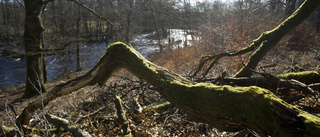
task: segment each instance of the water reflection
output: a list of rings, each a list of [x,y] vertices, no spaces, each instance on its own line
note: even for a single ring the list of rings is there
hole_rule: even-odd
[[[77,45],[73,45],[69,47],[72,50],[67,50],[66,52],[61,54],[61,53],[53,55],[50,55],[46,57],[47,69],[47,75],[49,80],[50,80],[54,77],[60,76],[67,73],[75,71],[77,68],[76,46]],[[108,45],[109,44],[101,43],[97,43],[93,44],[89,44],[91,45],[85,44],[81,44],[79,45],[80,51],[80,61],[82,65],[83,69],[87,69],[91,68],[96,64],[99,59],[105,52]]]
[[[25,83],[26,75],[26,62],[24,57],[15,58],[9,57],[4,57],[0,56],[0,88],[5,87],[16,85],[21,83]]]

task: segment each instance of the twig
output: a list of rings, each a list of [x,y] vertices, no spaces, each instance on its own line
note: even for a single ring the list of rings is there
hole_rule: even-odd
[[[135,98],[134,96],[134,100],[136,104],[138,107],[138,112],[141,113],[142,113],[143,109],[139,103],[138,98],[139,100],[139,96],[138,94]]]
[[[119,28],[114,24],[110,21],[99,14],[92,9],[85,5],[85,4],[78,2],[80,1],[74,0],[68,0],[74,2],[79,5],[90,11],[92,13],[101,19],[105,21],[111,25],[118,31],[119,31]],[[116,33],[119,35],[117,31]],[[122,34],[125,35],[127,34]]]
[[[203,56],[200,61],[198,66],[195,70],[191,77],[195,77],[197,75],[207,62],[213,60],[210,64],[208,68],[205,71],[202,76],[202,78],[204,78],[214,65],[218,60],[224,57],[229,57],[241,55],[252,51],[254,50],[260,45],[261,41],[262,40],[254,40],[254,42],[248,47],[246,47],[237,51],[233,51],[222,53],[215,55],[213,55]]]
[[[24,135],[24,133],[21,127],[20,129],[17,124],[16,124],[14,119],[13,121],[13,119],[10,115],[8,111],[8,105],[6,100],[5,106],[5,110],[6,114],[9,118],[10,120],[14,125],[20,136],[23,137]]]
[[[35,90],[40,94],[41,104],[42,108],[41,106],[41,112],[44,113],[44,108],[45,106],[43,102],[43,97],[42,90],[41,85],[42,87],[38,73],[36,73],[37,72],[33,69],[34,70],[36,75],[38,80],[37,80],[39,85],[37,85],[41,88],[39,90],[34,84],[36,83],[32,83],[30,79],[28,77],[28,79]],[[47,120],[45,116],[43,115],[44,124],[43,125],[45,129],[45,133],[43,133],[47,136],[49,136],[50,133],[48,129],[48,125],[49,125]],[[37,117],[39,121],[41,121],[40,117],[37,115],[35,116]]]
[[[93,112],[83,116],[81,116],[74,122],[76,123],[82,118],[91,117],[89,116],[94,115],[107,107],[104,106],[100,108]]]
[[[19,5],[25,9],[25,8],[24,4],[19,1],[20,0],[15,0]]]

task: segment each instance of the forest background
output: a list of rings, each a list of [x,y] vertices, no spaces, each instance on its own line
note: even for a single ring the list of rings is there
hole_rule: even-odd
[[[267,1],[255,0],[240,0],[229,3],[224,3],[220,1],[193,2],[186,0],[152,0],[148,1],[138,0],[85,0],[77,1],[55,0],[47,4],[43,10],[42,20],[44,28],[44,38],[45,48],[52,49],[65,48],[66,45],[82,42],[88,43],[93,42],[101,42],[106,43],[120,41],[139,46],[132,42],[136,35],[151,34],[149,38],[156,41],[153,46],[159,46],[159,52],[154,54],[151,60],[156,64],[174,71],[185,76],[189,76],[194,71],[203,55],[210,55],[240,49],[247,46],[264,31],[272,29],[294,12],[303,1],[299,0],[271,0]],[[165,111],[143,113],[129,112],[139,104],[145,106],[158,102],[164,101],[159,95],[155,94],[150,86],[125,72],[120,71],[117,76],[103,88],[109,92],[92,87],[83,89],[77,93],[82,95],[82,99],[78,100],[70,95],[73,101],[61,106],[63,108],[51,108],[47,110],[76,123],[87,121],[96,121],[95,125],[87,125],[83,126],[91,133],[98,134],[121,134],[121,128],[117,128],[117,124],[112,123],[114,107],[109,103],[105,105],[111,97],[104,95],[105,98],[99,98],[100,95],[107,94],[113,90],[112,94],[121,95],[121,97],[128,106],[128,113],[134,122],[133,133],[147,135],[231,135],[239,133],[228,133],[212,128],[208,125],[196,123],[185,119],[186,115],[178,109],[172,107]],[[280,41],[276,47],[270,51],[260,63],[257,71],[275,75],[284,73],[310,70],[319,71],[319,48],[320,10],[317,10],[305,21]],[[1,55],[16,56],[16,54],[23,54],[24,44],[23,36],[25,11],[24,2],[19,0],[1,0],[0,31],[1,48]],[[235,57],[224,58],[206,75],[207,79],[220,75],[227,70],[226,76],[232,76],[244,65],[238,62],[246,62],[249,55],[243,55]],[[301,108],[308,109],[315,113],[319,112],[319,100],[306,97],[294,103]],[[163,43],[162,39],[167,39],[171,29],[179,29],[192,36],[192,40],[184,41],[170,39],[167,43]],[[47,83],[48,88],[69,78],[75,78],[80,72],[65,75]],[[18,93],[23,92],[24,84],[20,86],[2,89],[2,93],[14,90]],[[136,92],[125,93],[135,87],[140,87]],[[49,125],[37,124],[38,128],[43,128]],[[107,116],[110,121],[101,121],[99,120]],[[178,43],[183,43],[180,48],[174,48]],[[83,64],[79,63],[77,67],[80,71]],[[7,122],[2,125],[11,125],[7,116]],[[69,134],[60,130],[59,135]],[[46,123],[40,119],[37,123]],[[35,134],[32,130],[26,134]],[[133,84],[128,86],[126,80]],[[45,134],[54,134],[47,131]],[[103,116],[107,111],[109,115]],[[99,110],[103,107],[106,111]],[[95,106],[89,109],[88,106]],[[8,102],[16,100],[14,98]],[[101,92],[93,92],[97,90]],[[87,118],[83,118],[86,114]]]

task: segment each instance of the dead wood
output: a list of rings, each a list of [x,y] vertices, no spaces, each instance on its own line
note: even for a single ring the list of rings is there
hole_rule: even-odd
[[[55,125],[57,127],[61,127],[70,132],[73,136],[78,137],[91,137],[91,135],[87,132],[79,128],[75,125],[71,124],[68,120],[49,114],[45,114],[47,115],[45,116],[50,123]]]
[[[131,137],[132,136],[131,134],[131,130],[129,124],[130,126],[129,122],[126,117],[126,114],[122,106],[122,102],[119,96],[116,96],[115,100],[114,98],[115,107],[116,105],[117,115],[118,118],[117,119],[120,124],[120,127],[121,125],[123,131],[123,135],[127,137]]]

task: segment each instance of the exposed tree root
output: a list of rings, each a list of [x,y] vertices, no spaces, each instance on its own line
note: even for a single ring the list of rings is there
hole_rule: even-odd
[[[43,104],[46,104],[57,97],[70,93],[84,86],[93,85],[97,83],[101,86],[104,85],[113,72],[120,68],[123,68],[156,87],[158,92],[172,104],[186,112],[191,119],[198,121],[207,123],[219,129],[229,131],[237,131],[248,128],[255,131],[263,136],[269,135],[274,136],[300,136],[305,135],[316,136],[320,134],[320,118],[298,109],[277,97],[271,92],[265,89],[254,86],[246,87],[234,87],[226,85],[222,86],[206,83],[194,83],[173,72],[158,66],[147,60],[131,47],[119,42],[109,46],[106,53],[101,58],[95,67],[85,75],[55,87],[50,91],[43,95]],[[28,124],[31,116],[36,109],[40,108],[42,103],[40,97],[27,106],[18,117],[17,124]]]

